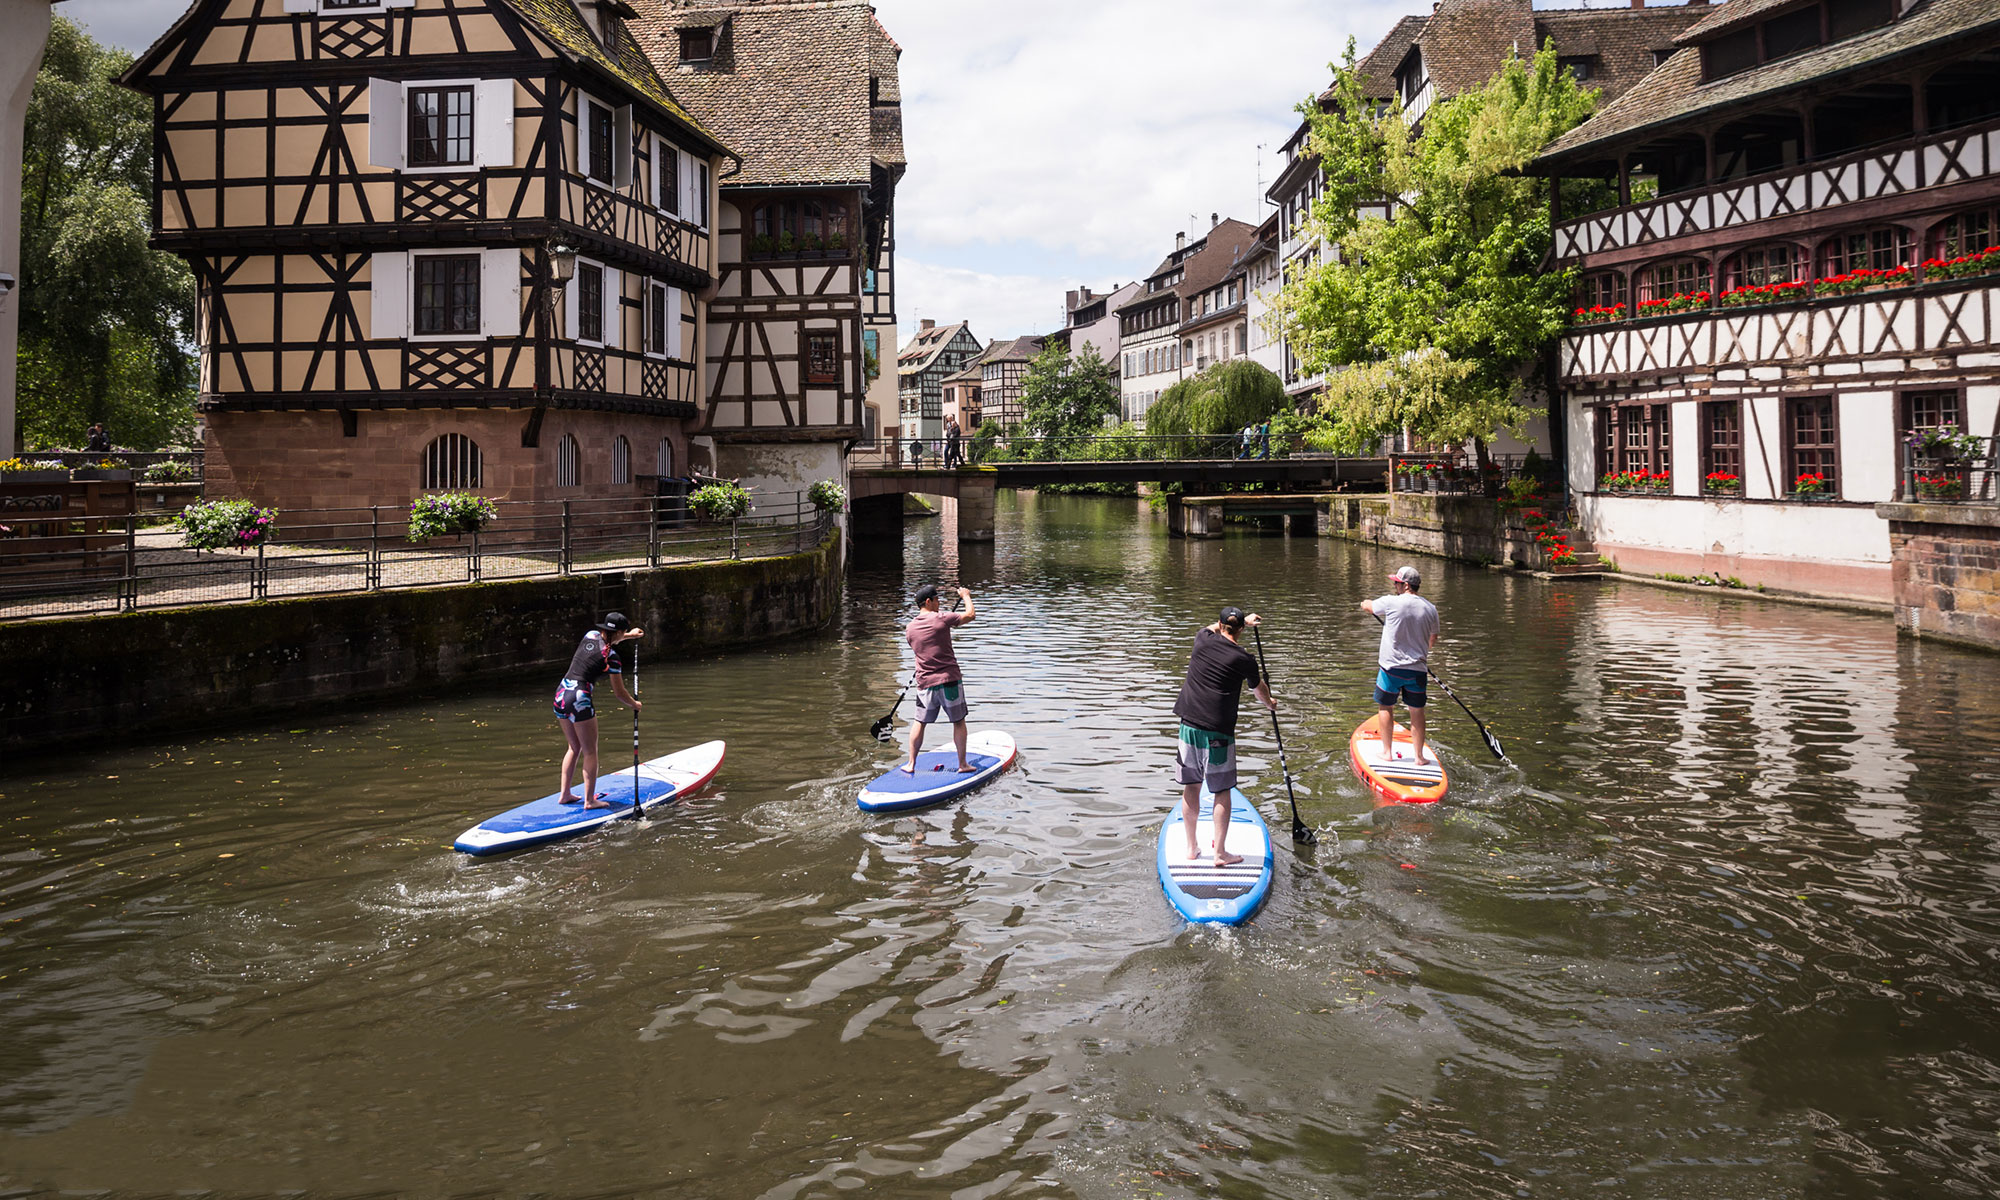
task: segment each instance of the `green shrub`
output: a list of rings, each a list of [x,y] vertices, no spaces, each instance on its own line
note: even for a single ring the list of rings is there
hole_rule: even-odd
[[[747,490],[734,481],[722,481],[703,486],[690,494],[687,505],[701,518],[714,521],[729,520],[743,516],[751,507],[751,497]]]
[[[434,493],[419,497],[411,506],[407,534],[408,541],[418,542],[429,538],[475,532],[497,517],[497,508],[490,499],[467,493]]]
[[[259,508],[247,501],[225,500],[193,503],[175,519],[183,534],[185,547],[196,550],[248,549],[268,541],[277,531],[277,510]]]
[[[193,464],[184,460],[170,459],[152,464],[145,469],[144,478],[145,482],[167,484],[193,482],[196,474]]]

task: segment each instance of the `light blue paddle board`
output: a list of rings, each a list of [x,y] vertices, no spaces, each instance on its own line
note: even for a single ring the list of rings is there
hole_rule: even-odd
[[[1243,861],[1222,868],[1215,865],[1212,854],[1214,795],[1204,789],[1201,799],[1198,838],[1203,858],[1189,861],[1181,804],[1177,801],[1161,827],[1156,858],[1158,873],[1167,899],[1189,922],[1237,924],[1248,920],[1266,901],[1273,879],[1273,856],[1267,824],[1238,788],[1229,793],[1230,821],[1226,835],[1228,851],[1242,856]]]
[[[634,772],[630,767],[598,778],[598,789],[614,807],[593,809],[559,803],[557,792],[504,812],[463,832],[453,848],[478,857],[523,849],[575,837],[619,819],[631,819],[634,796]],[[639,764],[636,796],[642,811],[677,799],[706,785],[718,772],[725,755],[725,742],[716,740]],[[582,781],[579,772],[574,793],[581,795]]]
[[[877,813],[903,811],[935,805],[978,788],[999,775],[1012,764],[1018,752],[1013,738],[1006,732],[990,730],[977,732],[968,737],[967,762],[977,769],[971,773],[959,774],[957,751],[949,745],[949,729],[944,730],[947,749],[920,753],[915,774],[904,773],[901,768],[906,758],[868,784],[856,798],[861,811]]]

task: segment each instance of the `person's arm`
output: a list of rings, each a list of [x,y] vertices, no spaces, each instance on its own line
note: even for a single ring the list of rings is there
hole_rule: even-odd
[[[1369,613],[1373,615],[1375,611],[1372,600],[1363,600],[1359,606],[1362,611]]]
[[[972,623],[976,615],[976,608],[971,595],[968,589],[962,587],[957,590],[963,602],[961,618],[956,624],[963,626]]]
[[[1272,712],[1276,712],[1278,707],[1275,701],[1270,694],[1268,680],[1261,680],[1254,689],[1252,694]]]
[[[614,673],[609,675],[614,689],[622,703],[636,712],[642,708],[641,703],[629,693],[626,687],[622,673]]]

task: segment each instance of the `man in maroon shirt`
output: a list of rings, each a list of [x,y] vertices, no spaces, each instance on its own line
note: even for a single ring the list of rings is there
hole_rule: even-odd
[[[952,645],[952,629],[972,623],[976,613],[970,592],[962,587],[956,590],[964,603],[961,612],[939,612],[937,586],[926,584],[914,593],[920,611],[906,628],[906,639],[914,652],[915,664],[913,683],[920,691],[921,712],[913,723],[909,743],[909,761],[902,769],[914,775],[927,724],[943,715],[953,723],[953,737],[958,756],[960,774],[976,770],[967,759],[968,734],[965,721],[968,709],[960,671]]]

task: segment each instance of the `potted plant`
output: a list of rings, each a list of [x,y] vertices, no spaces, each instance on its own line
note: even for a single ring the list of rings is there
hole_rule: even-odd
[[[73,481],[116,481],[129,480],[133,477],[132,472],[126,464],[116,459],[106,458],[91,466],[75,468],[70,474]]]
[[[29,461],[17,457],[0,461],[0,482],[28,484],[43,484],[69,481],[70,476],[59,460]]]
[[[1822,473],[1802,473],[1795,478],[1792,490],[1794,498],[1804,501],[1813,501],[1827,498],[1831,495],[1828,481]]]
[[[718,481],[694,490],[688,497],[688,506],[700,519],[717,522],[739,518],[749,511],[751,500],[750,493],[735,481]]]
[[[820,480],[812,484],[807,491],[807,499],[817,508],[824,511],[837,512],[843,510],[846,500],[846,494],[843,487],[834,480]]]
[[[1658,472],[1645,475],[1646,485],[1649,491],[1655,494],[1667,494],[1671,489],[1671,475],[1667,472]]]
[[[1963,498],[1965,491],[1965,480],[1959,475],[1935,476],[1918,475],[1915,479],[1916,488],[1919,496],[1924,499],[1938,501],[1957,501]]]
[[[1956,465],[1970,460],[1978,456],[1983,447],[1982,439],[1974,435],[1960,433],[1955,426],[1945,425],[1911,431],[1908,441],[1918,460],[1939,465]]]
[[[277,531],[277,510],[260,508],[247,501],[223,500],[192,503],[176,517],[176,524],[183,533],[185,547],[193,550],[248,549],[265,544]]]
[[[412,503],[406,535],[409,541],[418,542],[437,537],[476,533],[498,516],[496,505],[487,498],[467,493],[434,493],[421,496]]]
[[[170,459],[149,465],[143,472],[144,482],[156,484],[172,484],[189,483],[195,481],[196,471],[194,465],[184,460]]]
[[[1713,472],[1704,477],[1703,486],[1706,493],[1714,495],[1734,495],[1740,493],[1741,481],[1739,476],[1724,472]]]
[[[1576,308],[1573,313],[1573,322],[1578,325],[1594,325],[1623,320],[1627,313],[1626,305],[1621,303],[1609,306],[1601,305]]]

